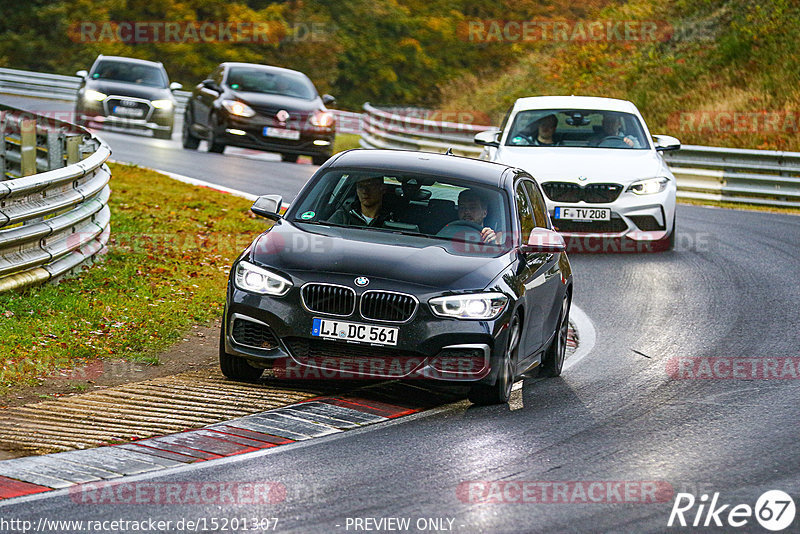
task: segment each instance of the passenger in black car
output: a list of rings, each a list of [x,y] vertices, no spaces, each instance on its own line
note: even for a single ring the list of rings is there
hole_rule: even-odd
[[[383,199],[386,188],[382,177],[365,177],[356,183],[356,190],[358,202],[350,206],[346,205],[335,212],[327,222],[334,224],[353,226],[362,226],[379,227],[383,226],[384,222],[392,218],[392,213],[383,205]]]

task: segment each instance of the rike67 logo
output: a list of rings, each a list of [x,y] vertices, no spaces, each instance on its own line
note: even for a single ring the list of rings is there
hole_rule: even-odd
[[[711,498],[705,493],[698,499],[690,493],[677,493],[668,521],[667,526],[694,527],[730,527],[737,528],[745,526],[755,517],[756,521],[764,528],[771,531],[780,531],[786,529],[794,521],[796,509],[793,499],[785,492],[778,490],[771,490],[762,494],[757,500],[754,507],[744,503],[735,505],[720,503],[720,492],[715,492]]]

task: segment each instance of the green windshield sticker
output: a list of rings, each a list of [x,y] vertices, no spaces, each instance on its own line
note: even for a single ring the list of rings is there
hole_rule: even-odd
[[[236,83],[232,84],[229,86],[233,89],[237,89],[239,88],[239,84],[234,84]]]
[[[315,214],[315,212],[313,211],[308,211],[301,214],[300,218],[304,220],[308,220],[314,218]]]

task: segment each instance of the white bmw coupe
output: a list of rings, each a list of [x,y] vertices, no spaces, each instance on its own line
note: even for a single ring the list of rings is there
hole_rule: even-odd
[[[484,131],[475,135],[474,142],[485,147],[481,158],[521,168],[530,173],[540,184],[547,197],[547,207],[554,225],[571,243],[591,248],[582,238],[622,241],[661,250],[674,248],[675,233],[676,181],[660,152],[680,149],[680,142],[673,137],[662,135],[651,136],[639,111],[631,102],[608,98],[573,96],[543,96],[519,98],[508,112],[499,130]]]

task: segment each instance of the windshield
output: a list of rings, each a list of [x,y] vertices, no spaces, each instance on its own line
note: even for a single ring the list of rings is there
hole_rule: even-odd
[[[386,234],[386,243],[397,242],[397,234],[410,235],[444,241],[472,242],[485,244],[498,250],[507,248],[506,238],[510,228],[506,195],[499,189],[438,177],[401,173],[386,173],[363,171],[335,170],[324,174],[297,203],[289,219],[297,222],[357,228]]]
[[[521,111],[516,115],[506,140],[506,146],[547,147],[582,147],[632,149],[645,149],[649,148],[641,123],[635,115],[628,113],[598,110],[551,109]]]
[[[168,81],[166,76],[162,69],[154,66],[142,64],[126,62],[103,60],[97,64],[91,75],[91,79],[108,80],[162,88],[166,88]]]
[[[311,100],[315,98],[316,91],[313,85],[308,79],[301,75],[286,72],[272,71],[258,68],[238,67],[232,67],[227,76],[226,84],[233,90],[287,96]]]

